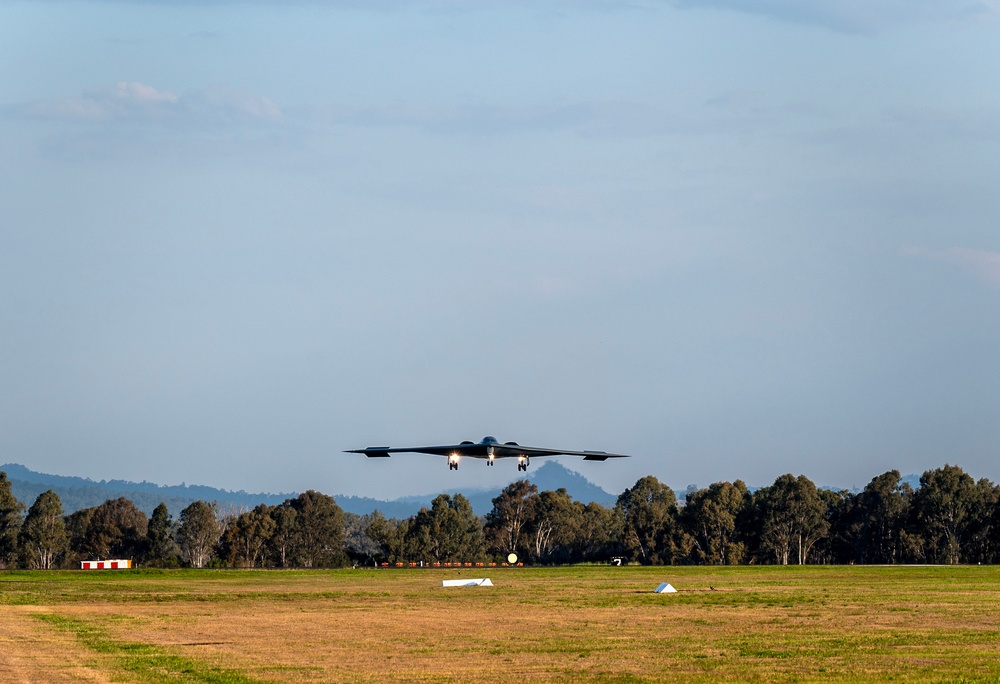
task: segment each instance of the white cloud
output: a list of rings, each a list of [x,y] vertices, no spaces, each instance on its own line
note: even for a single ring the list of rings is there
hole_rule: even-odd
[[[121,81],[114,86],[88,89],[79,96],[37,101],[22,105],[17,110],[24,117],[41,120],[84,123],[93,122],[148,124],[153,123],[177,126],[198,125],[255,124],[279,122],[284,118],[280,107],[270,99],[226,86],[215,86],[180,96],[142,83]]]
[[[959,247],[953,247],[941,250],[932,250],[920,247],[908,246],[902,250],[903,256],[927,259],[957,266],[973,275],[980,280],[991,285],[1000,286],[1000,252]]]
[[[992,284],[1000,286],[1000,252],[954,247],[945,251],[944,260],[954,263],[971,272],[979,278]]]
[[[152,87],[136,82],[130,82],[120,81],[111,92],[111,96],[118,100],[142,105],[163,103],[176,104],[179,99],[170,92],[162,92]]]
[[[42,100],[6,107],[1,111],[5,117],[41,122],[44,126],[35,146],[42,156],[74,160],[113,159],[133,159],[151,156],[166,156],[186,160],[252,154],[266,148],[272,151],[296,134],[296,128],[290,125],[278,104],[266,97],[225,86],[215,86],[178,95],[143,83],[122,81],[113,86],[85,90],[80,96]]]
[[[104,121],[140,117],[160,117],[177,105],[178,98],[174,95],[137,82],[128,82],[122,81],[114,86],[86,90],[81,96],[38,101],[26,104],[21,107],[21,113],[31,118],[51,120],[74,121]]]
[[[215,86],[197,92],[185,98],[182,104],[190,112],[211,117],[224,121],[252,123],[250,122],[280,122],[283,118],[283,112],[276,103],[268,98],[259,96],[247,91],[238,90],[223,86]]]

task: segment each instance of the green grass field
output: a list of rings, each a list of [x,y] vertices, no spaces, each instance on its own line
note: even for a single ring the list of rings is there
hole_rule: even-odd
[[[495,587],[441,588],[441,580],[459,577],[456,570],[0,572],[0,681],[47,682],[281,682],[486,682],[805,681],[1000,682],[1000,567],[814,567],[654,568],[576,567],[463,569],[463,577],[491,576]],[[668,580],[679,593],[658,595],[651,590]]]

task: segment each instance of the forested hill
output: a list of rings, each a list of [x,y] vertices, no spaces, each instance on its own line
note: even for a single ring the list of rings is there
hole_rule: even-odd
[[[139,483],[122,480],[106,480],[96,481],[82,477],[54,475],[36,472],[18,464],[7,464],[0,467],[11,481],[13,494],[28,507],[40,493],[50,489],[58,495],[62,503],[63,509],[66,513],[99,505],[107,500],[126,497],[149,516],[160,502],[165,503],[175,517],[181,510],[196,500],[218,503],[221,510],[239,510],[251,508],[261,503],[272,505],[280,504],[288,498],[295,497],[297,493],[278,494],[234,492],[206,486],[181,484],[167,486],[146,482]]]
[[[216,502],[221,512],[248,510],[259,504],[277,505],[296,496],[298,492],[272,494],[225,490],[206,486],[185,484],[167,486],[146,482],[139,483],[122,480],[107,480],[95,481],[87,478],[39,473],[16,463],[0,466],[11,482],[13,494],[28,507],[43,492],[50,489],[60,497],[64,512],[70,512],[99,505],[109,499],[126,497],[149,516],[160,502],[165,503],[174,516],[194,501]],[[529,479],[541,490],[565,489],[574,499],[584,502],[596,502],[606,506],[614,505],[616,497],[555,461],[548,461],[529,474]],[[384,501],[371,498],[339,495],[331,493],[344,511],[365,515],[377,509],[389,518],[406,518],[417,513],[421,507],[428,506],[435,495],[407,497],[391,501]],[[478,515],[485,515],[492,507],[491,500],[499,494],[499,490],[483,489],[463,492]]]

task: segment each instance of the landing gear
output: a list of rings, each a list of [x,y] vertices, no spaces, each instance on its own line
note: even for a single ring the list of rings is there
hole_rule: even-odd
[[[528,467],[529,461],[528,456],[518,456],[518,471],[522,471],[526,472]]]
[[[451,455],[448,462],[449,470],[453,470],[457,471],[459,464],[459,457],[456,455]]]
[[[494,456],[490,455],[487,460],[487,466],[493,466],[495,465],[494,460]]]

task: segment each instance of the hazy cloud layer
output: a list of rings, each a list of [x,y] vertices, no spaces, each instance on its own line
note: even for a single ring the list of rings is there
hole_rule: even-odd
[[[333,9],[366,10],[381,12],[417,9],[437,14],[464,13],[500,7],[515,7],[536,12],[619,11],[647,11],[665,5],[685,10],[730,11],[760,16],[780,21],[820,26],[840,32],[869,32],[913,24],[946,21],[995,20],[1000,12],[1000,3],[995,0],[627,0],[543,0],[537,3],[526,0],[355,0],[120,0],[125,3],[135,5],[193,7],[202,6],[313,6]]]
[[[40,148],[46,155],[79,159],[116,157],[129,158],[137,154],[167,155],[195,160],[214,155],[230,155],[248,145],[270,145],[277,139],[305,146],[327,136],[336,141],[352,128],[374,136],[382,129],[402,129],[432,139],[446,137],[463,139],[521,138],[563,134],[593,140],[638,139],[671,136],[726,136],[773,129],[784,119],[801,116],[787,109],[764,107],[743,97],[719,96],[688,112],[680,113],[655,104],[640,102],[586,101],[554,105],[517,106],[501,104],[475,106],[394,104],[347,104],[282,106],[268,97],[222,85],[178,94],[143,83],[122,81],[111,87],[90,88],[78,96],[40,100],[6,107],[6,116],[47,125],[49,133],[41,138]]]
[[[289,113],[329,125],[371,127],[387,126],[411,128],[434,134],[491,135],[571,131],[590,136],[637,137],[683,133],[705,133],[719,130],[718,118],[699,118],[677,114],[645,102],[586,102],[549,106],[519,107],[500,105],[486,105],[459,107],[418,107],[402,105],[370,106],[361,107],[342,104],[290,108]]]
[[[277,104],[265,97],[223,86],[215,86],[179,96],[142,83],[121,81],[114,86],[88,89],[79,96],[37,101],[16,107],[14,111],[24,117],[39,120],[72,123],[121,123],[154,124],[174,127],[195,126],[218,126],[280,123],[284,117]]]
[[[7,112],[21,118],[55,123],[166,127],[179,131],[246,126],[291,126],[298,124],[367,128],[404,127],[435,135],[506,135],[569,131],[592,137],[641,137],[663,135],[723,133],[736,130],[741,132],[768,127],[790,116],[812,118],[816,113],[790,105],[778,108],[766,106],[747,93],[727,94],[711,98],[693,113],[679,113],[651,103],[620,101],[585,101],[557,105],[515,106],[501,104],[468,106],[421,106],[399,103],[382,105],[316,104],[283,107],[267,97],[219,85],[179,95],[142,83],[121,81],[114,86],[88,89],[79,96],[41,100],[8,107]]]
[[[166,156],[185,163],[198,162],[207,158],[257,155],[294,135],[294,127],[276,103],[269,98],[223,85],[213,86],[178,94],[139,82],[122,81],[113,86],[90,88],[78,96],[40,100],[7,107],[5,111],[9,118],[43,125],[45,132],[37,139],[37,148],[43,156],[84,162],[110,159],[131,160],[137,158]]]
[[[997,17],[997,3],[990,0],[745,0],[667,0],[676,7],[687,9],[721,9],[765,16],[789,22],[820,25],[837,31],[862,32],[879,30],[914,23],[993,18]]]

